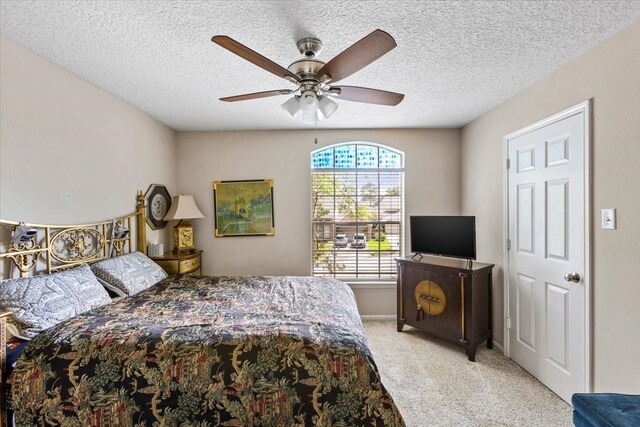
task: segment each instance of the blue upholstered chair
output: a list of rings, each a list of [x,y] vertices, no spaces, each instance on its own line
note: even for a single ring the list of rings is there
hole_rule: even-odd
[[[572,403],[574,408],[573,415],[573,422],[576,427],[636,427],[640,426],[640,395],[631,395],[607,393],[577,393],[572,396]]]

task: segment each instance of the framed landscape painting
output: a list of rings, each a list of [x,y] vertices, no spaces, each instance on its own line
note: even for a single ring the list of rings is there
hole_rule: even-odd
[[[263,180],[233,181],[213,181],[215,221],[215,237],[264,235],[271,236],[275,234],[273,207],[273,180],[268,178]]]

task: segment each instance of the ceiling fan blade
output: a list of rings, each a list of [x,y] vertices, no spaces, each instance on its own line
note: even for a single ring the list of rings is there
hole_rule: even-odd
[[[227,97],[223,98],[220,98],[221,101],[230,102],[240,101],[254,99],[290,94],[294,92],[294,90],[288,89],[283,89],[281,90],[275,90],[259,92],[240,95]]]
[[[282,78],[290,78],[297,82],[301,80],[299,77],[285,68],[256,52],[227,36],[219,35],[212,37],[212,41],[224,48],[248,61]]]
[[[343,79],[365,67],[373,62],[397,46],[395,40],[387,33],[378,29],[371,33],[342,52],[328,62],[318,71],[317,76],[327,75],[331,78],[330,82],[336,82]]]
[[[331,86],[330,91],[337,89],[341,90],[339,94],[329,92],[329,96],[334,96],[340,99],[351,101],[375,104],[394,106],[400,103],[404,99],[404,94],[369,88],[352,86]]]

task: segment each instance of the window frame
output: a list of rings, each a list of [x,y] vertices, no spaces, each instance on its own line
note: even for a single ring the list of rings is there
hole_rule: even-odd
[[[330,238],[320,240],[334,242],[336,234],[343,234],[337,230],[337,225],[355,227],[358,234],[366,229],[370,232],[374,232],[372,226],[378,228],[390,226],[398,226],[398,250],[388,249],[392,256],[403,257],[405,252],[405,153],[398,149],[381,144],[365,141],[350,141],[322,147],[310,153],[310,174],[311,240],[311,275],[318,277],[331,277],[356,285],[364,285],[373,284],[380,285],[396,283],[397,272],[395,268],[382,268],[382,258],[378,255],[377,273],[359,272],[358,259],[359,255],[356,251],[356,266],[353,275],[341,275],[335,270],[329,274],[320,274],[316,269],[317,242],[315,237],[317,226],[323,223],[315,218],[314,206],[316,197],[314,175],[319,174],[331,174],[335,180],[335,174],[343,173],[354,174],[355,192],[354,196],[356,211],[359,203],[363,202],[362,198],[363,194],[359,193],[358,177],[368,174],[376,174],[377,184],[377,193],[373,196],[382,200],[385,194],[381,189],[381,177],[386,173],[397,174],[394,178],[399,180],[400,193],[399,210],[396,214],[397,220],[381,220],[380,203],[375,220],[359,221],[340,221],[336,219],[335,201],[337,192],[335,186],[332,195],[327,196],[334,199],[333,220],[326,223]],[[336,167],[336,149],[352,145],[355,156],[353,167]],[[378,167],[358,167],[358,160],[359,147],[369,147],[377,149],[375,161]],[[314,166],[315,155],[332,149],[331,159],[333,167]],[[395,167],[386,167],[381,164],[381,150],[385,150],[397,156]],[[337,248],[333,247],[325,253],[334,254],[334,264],[336,260]],[[385,251],[379,244],[377,252]]]

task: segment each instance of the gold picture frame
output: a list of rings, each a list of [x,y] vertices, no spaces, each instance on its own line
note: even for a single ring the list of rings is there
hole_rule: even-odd
[[[226,181],[213,181],[215,237],[248,236],[275,236],[275,230],[273,200],[273,179],[262,179],[260,180]]]

